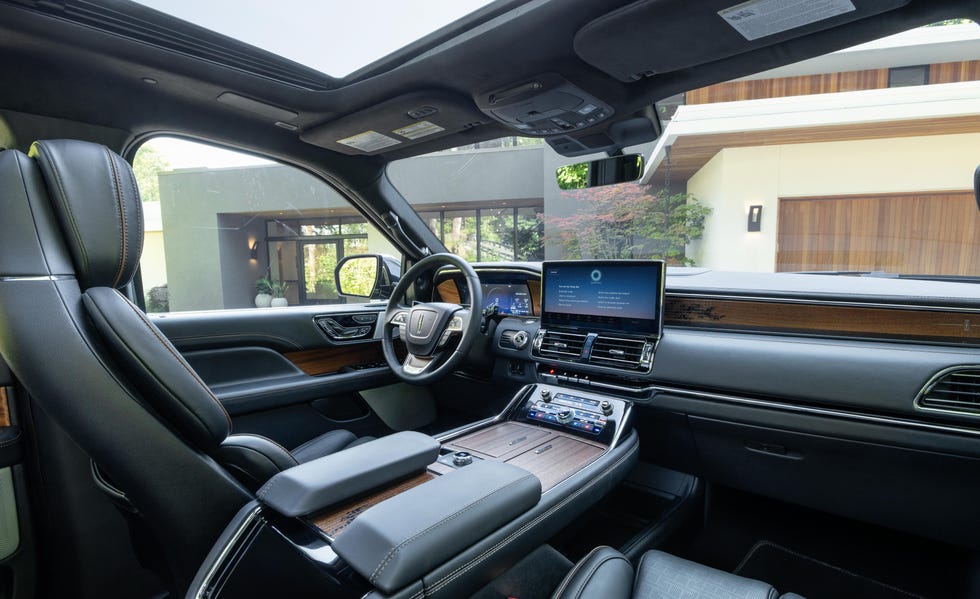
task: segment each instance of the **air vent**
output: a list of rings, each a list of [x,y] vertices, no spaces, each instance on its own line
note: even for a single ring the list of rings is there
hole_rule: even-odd
[[[535,341],[535,348],[541,356],[550,357],[561,359],[577,359],[581,357],[584,349],[587,335],[585,334],[549,330],[544,332],[540,339]]]
[[[604,335],[598,335],[595,340],[591,352],[590,363],[598,365],[630,369],[639,369],[644,366],[644,362],[648,363],[650,350],[647,343],[642,340],[621,338]]]
[[[947,412],[955,412],[975,416],[980,416],[980,366],[965,366],[948,370],[940,373],[927,384],[920,393],[916,400],[916,405],[922,409],[939,410]]]
[[[499,342],[499,346],[506,349],[522,349],[527,346],[529,339],[527,332],[520,330],[504,330],[501,334]]]

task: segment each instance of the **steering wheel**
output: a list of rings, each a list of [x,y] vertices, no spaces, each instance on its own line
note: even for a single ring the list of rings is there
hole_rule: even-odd
[[[471,348],[479,332],[481,322],[482,290],[478,276],[466,261],[454,254],[440,253],[422,259],[403,275],[392,293],[386,309],[382,334],[382,346],[385,359],[392,370],[404,382],[420,385],[433,382],[449,374],[461,361]],[[455,266],[462,272],[468,286],[470,309],[458,304],[440,302],[417,303],[409,307],[403,303],[405,293],[416,279],[443,265]],[[405,360],[400,362],[395,352],[393,331],[397,328],[408,351]],[[458,343],[452,344],[458,338]]]

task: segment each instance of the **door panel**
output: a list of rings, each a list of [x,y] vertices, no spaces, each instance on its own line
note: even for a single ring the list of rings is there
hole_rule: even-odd
[[[328,305],[267,309],[232,310],[154,315],[153,320],[175,345],[213,391],[232,416],[234,431],[264,434],[288,447],[294,447],[313,437],[340,427],[360,435],[381,435],[390,432],[356,392],[391,384],[395,378],[384,361],[377,324],[382,308],[380,304],[359,305]]]

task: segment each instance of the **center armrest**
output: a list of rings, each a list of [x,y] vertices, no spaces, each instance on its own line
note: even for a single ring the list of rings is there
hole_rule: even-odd
[[[422,471],[438,457],[440,444],[431,437],[420,433],[406,431],[390,435],[292,467],[273,476],[257,491],[257,497],[266,505],[286,516],[305,515],[411,474]]]
[[[360,514],[333,543],[333,550],[377,588],[386,593],[397,591],[426,574],[537,504],[541,496],[541,484],[537,477],[521,468],[500,462],[483,461],[446,474],[385,501]]]

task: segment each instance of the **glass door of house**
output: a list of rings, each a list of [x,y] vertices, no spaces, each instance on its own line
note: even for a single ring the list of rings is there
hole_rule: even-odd
[[[338,294],[335,283],[334,271],[337,263],[344,255],[343,240],[337,240],[297,241],[297,271],[300,275],[299,286],[299,301],[301,305],[312,304],[330,304],[343,303],[343,299]]]

